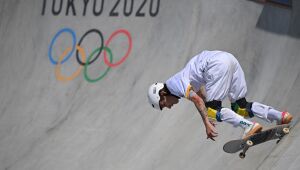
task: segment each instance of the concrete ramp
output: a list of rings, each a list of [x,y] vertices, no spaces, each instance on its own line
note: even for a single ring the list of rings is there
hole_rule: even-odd
[[[248,100],[261,102],[281,110],[289,110],[297,119],[300,114],[300,22],[299,17],[300,3],[295,0],[291,9],[274,6],[266,6],[245,0],[133,0],[30,0],[1,0],[0,11],[0,143],[0,169],[7,170],[170,170],[222,169],[300,169],[300,150],[299,123],[292,131],[278,146],[273,142],[266,143],[249,150],[246,160],[240,160],[237,155],[224,153],[221,146],[229,140],[240,137],[242,131],[224,123],[218,123],[217,128],[219,135],[215,142],[207,140],[202,120],[192,103],[184,99],[172,109],[161,112],[152,109],[148,103],[146,93],[150,84],[157,81],[164,81],[182,68],[191,57],[203,50],[225,50],[235,55],[243,67],[248,85]],[[254,119],[267,126],[271,126],[258,119]]]

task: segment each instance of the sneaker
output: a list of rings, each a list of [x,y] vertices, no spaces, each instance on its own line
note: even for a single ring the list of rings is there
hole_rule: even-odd
[[[255,123],[250,126],[246,128],[245,129],[243,136],[243,140],[244,139],[254,134],[262,131],[263,127],[258,123],[253,122]]]
[[[289,112],[282,112],[282,116],[281,120],[276,123],[279,125],[284,124],[288,124],[292,121],[293,117]]]

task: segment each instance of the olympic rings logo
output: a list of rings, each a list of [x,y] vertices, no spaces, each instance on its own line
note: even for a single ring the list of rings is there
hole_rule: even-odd
[[[68,28],[64,28],[59,30],[52,39],[49,47],[48,56],[50,61],[55,67],[55,71],[56,79],[60,81],[70,81],[74,79],[79,76],[83,68],[84,77],[88,82],[93,83],[98,81],[105,77],[110,69],[118,66],[124,62],[128,57],[131,52],[132,48],[132,40],[131,35],[126,29],[121,29],[117,30],[111,34],[107,41],[104,42],[103,34],[97,29],[90,29],[82,36],[77,45],[76,34],[72,29]],[[127,37],[129,45],[126,54],[122,57],[117,62],[113,63],[113,55],[111,49],[108,47],[113,38],[120,34],[124,34]],[[62,54],[58,57],[58,61],[55,61],[52,54],[53,49],[53,45],[54,45],[58,37],[63,33],[67,33],[71,35],[73,41],[72,46],[65,49]],[[102,75],[95,79],[90,78],[87,72],[88,66],[96,61],[99,57],[102,52],[104,56],[104,62],[108,67]],[[101,46],[94,49],[87,58],[84,50],[81,45],[85,37],[91,33],[95,33],[100,37]],[[79,66],[73,74],[69,76],[65,76],[61,74],[61,68],[62,64],[69,60],[73,54],[76,49],[76,58]],[[108,60],[107,53],[110,55]],[[92,57],[95,55],[96,56],[93,60]]]

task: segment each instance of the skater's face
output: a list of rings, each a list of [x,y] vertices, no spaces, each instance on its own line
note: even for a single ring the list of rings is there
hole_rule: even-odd
[[[162,109],[166,107],[170,109],[173,105],[178,103],[179,101],[180,100],[176,97],[172,95],[161,95],[161,98],[159,103],[161,108]]]

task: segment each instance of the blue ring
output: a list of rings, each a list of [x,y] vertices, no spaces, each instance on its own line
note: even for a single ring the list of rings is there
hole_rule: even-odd
[[[60,34],[62,34],[64,32],[70,33],[72,35],[73,41],[73,46],[71,51],[67,56],[67,57],[62,60],[61,64],[62,64],[68,60],[72,55],[75,49],[76,45],[76,35],[74,31],[72,29],[68,28],[64,28],[60,30],[55,34],[55,35],[51,41],[51,43],[49,47],[48,56],[50,60],[53,65],[57,65],[59,63],[53,59],[52,52],[53,45],[56,40]]]

